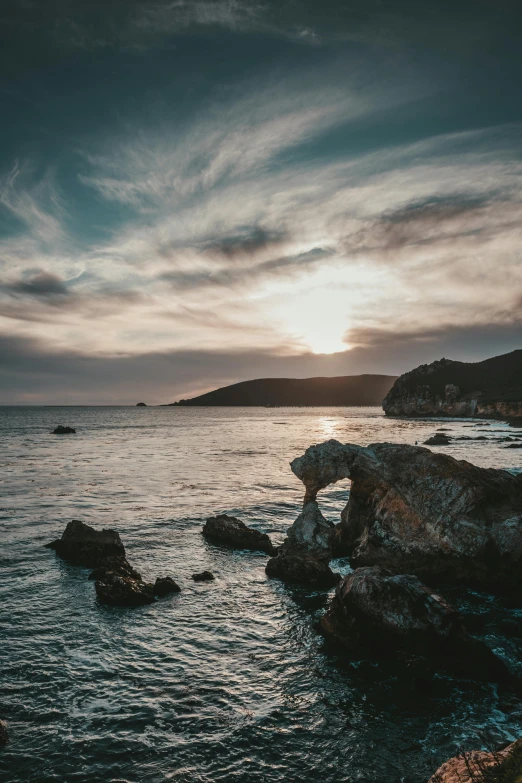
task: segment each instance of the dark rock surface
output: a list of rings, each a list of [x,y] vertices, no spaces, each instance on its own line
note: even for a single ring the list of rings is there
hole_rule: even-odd
[[[52,432],[52,434],[62,435],[67,434],[75,434],[76,430],[73,428],[68,426],[58,425]]]
[[[9,737],[7,725],[5,721],[0,720],[0,747],[5,746],[9,741]]]
[[[153,603],[155,599],[152,585],[144,583],[141,576],[137,579],[120,573],[116,570],[115,571],[107,570],[102,577],[95,582],[95,588],[97,597],[102,603],[114,606],[138,606]]]
[[[438,433],[433,436],[427,439],[424,443],[426,445],[447,445],[451,442],[451,438],[447,436],[442,433]]]
[[[477,363],[466,363],[442,359],[427,365],[422,365],[399,377],[383,401],[383,408],[386,414],[392,416],[446,416],[511,419],[522,419],[522,349]]]
[[[138,402],[136,405],[136,407],[146,407],[146,403],[142,402]]]
[[[173,593],[177,593],[181,591],[181,589],[177,583],[170,577],[158,577],[154,585],[153,591],[155,595],[159,597],[163,597],[169,594]]]
[[[211,581],[215,579],[214,575],[211,572],[207,571],[202,571],[204,572],[196,573],[192,574],[192,579],[197,582],[204,581]]]
[[[118,533],[112,530],[97,530],[78,520],[72,520],[67,526],[61,538],[46,545],[47,548],[53,548],[60,557],[74,564],[94,568],[102,564],[105,559],[114,557],[125,558],[125,550]]]
[[[295,553],[290,552],[281,554],[269,560],[265,569],[267,576],[290,583],[313,587],[319,589],[327,589],[333,586],[340,580],[340,576],[332,572],[328,564],[315,558],[299,552]]]
[[[271,559],[266,566],[266,575],[294,583],[299,583],[319,587],[330,587],[338,581],[339,577],[330,570],[328,563],[332,557],[336,536],[335,524],[325,519],[315,501],[311,501],[305,504],[302,511],[289,529],[283,545],[279,548],[277,556]]]
[[[255,551],[259,550],[271,555],[275,553],[276,549],[273,545],[268,535],[247,526],[237,518],[223,514],[213,517],[207,519],[202,531],[203,536],[214,543],[224,544],[235,548],[251,550]]]
[[[509,589],[522,584],[522,475],[513,475],[507,471],[481,468],[422,447],[386,443],[372,444],[366,447],[329,441],[307,449],[304,455],[291,463],[292,471],[306,484],[305,504],[315,499],[319,490],[344,478],[350,478],[352,483],[348,503],[342,514],[339,536],[340,552],[349,555],[353,566],[382,565],[398,573],[412,573],[429,582],[453,581],[495,589]]]
[[[352,656],[369,655],[377,657],[388,657],[397,651],[408,652],[436,662],[440,666],[461,674],[491,681],[509,682],[512,678],[504,664],[484,643],[470,636],[455,609],[438,594],[426,586],[416,576],[403,574],[398,575],[377,566],[358,569],[343,579],[336,589],[335,595],[328,610],[321,620],[321,629],[326,636],[340,644]]]

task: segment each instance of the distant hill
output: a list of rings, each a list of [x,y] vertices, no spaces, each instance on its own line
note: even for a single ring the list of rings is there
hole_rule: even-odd
[[[397,376],[367,375],[332,377],[320,377],[304,379],[269,378],[246,381],[223,387],[191,399],[183,400],[170,405],[193,406],[374,406],[381,405],[383,399],[394,383]]]
[[[442,359],[427,365],[422,365],[398,378],[383,402],[383,408],[388,416],[444,416],[502,418],[522,418],[522,349],[513,352],[475,363],[468,363]]]

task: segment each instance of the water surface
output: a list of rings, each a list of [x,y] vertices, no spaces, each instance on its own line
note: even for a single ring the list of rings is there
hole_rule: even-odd
[[[437,766],[459,748],[499,745],[522,735],[522,715],[518,703],[492,686],[439,677],[431,694],[406,688],[391,672],[370,661],[342,662],[327,652],[315,628],[330,594],[295,588],[265,578],[263,554],[235,552],[206,543],[199,532],[206,516],[230,512],[280,541],[299,512],[304,489],[287,464],[311,444],[331,438],[362,444],[385,440],[406,443],[422,442],[442,425],[453,430],[447,434],[488,439],[455,442],[442,450],[480,465],[522,470],[522,450],[506,449],[502,438],[518,432],[498,423],[387,420],[377,408],[280,409],[234,408],[0,408],[1,535],[0,624],[0,715],[10,722],[11,742],[0,755],[0,775],[4,783],[70,781],[289,783],[320,780],[324,783],[424,783]],[[130,560],[147,579],[170,574],[183,586],[180,594],[136,610],[98,606],[87,570],[65,564],[42,545],[59,536],[71,518],[119,530]],[[445,595],[466,611],[485,615],[482,634],[516,668],[521,653],[522,613],[496,597],[451,589]],[[336,522],[350,492],[348,482],[328,488],[318,498],[324,514]],[[215,583],[194,583],[189,575],[205,568],[215,573]],[[58,423],[77,427],[77,435],[59,437],[48,434]],[[348,571],[347,562],[337,562],[337,570]]]

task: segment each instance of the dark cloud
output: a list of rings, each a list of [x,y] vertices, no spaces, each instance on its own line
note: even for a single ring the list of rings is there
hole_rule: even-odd
[[[0,288],[15,295],[22,295],[39,298],[55,300],[58,297],[67,297],[70,293],[64,281],[56,275],[46,272],[40,272],[31,278],[10,283],[4,283]]]
[[[256,255],[257,253],[280,246],[287,236],[282,232],[269,231],[259,227],[253,227],[239,232],[235,235],[213,239],[204,245],[205,250],[223,255],[231,259],[239,257]]]

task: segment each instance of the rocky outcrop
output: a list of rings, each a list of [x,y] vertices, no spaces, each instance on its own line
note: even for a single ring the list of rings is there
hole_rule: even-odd
[[[427,783],[475,783],[482,780],[501,781],[517,783],[522,772],[522,740],[518,741],[509,744],[501,750],[492,752],[482,751],[474,751],[462,753],[445,762],[430,779]],[[492,774],[495,770],[500,773],[497,777]],[[491,778],[483,775],[489,771]]]
[[[326,636],[338,643],[352,656],[368,655],[388,658],[395,653],[405,652],[422,657],[454,672],[492,681],[510,682],[511,676],[506,667],[485,644],[469,635],[455,609],[438,594],[423,584],[416,576],[403,574],[398,575],[376,566],[358,569],[343,579],[336,589],[335,595],[327,612],[321,619],[321,629]]]
[[[451,442],[451,438],[447,436],[442,433],[438,433],[429,438],[423,443],[426,445],[447,445]]]
[[[243,522],[236,518],[224,514],[208,518],[202,530],[203,536],[214,543],[222,544],[239,549],[265,552],[270,555],[275,554],[276,549],[273,545],[268,535],[245,525]]]
[[[192,579],[197,582],[206,581],[213,581],[215,578],[213,574],[206,570],[201,572],[192,574]]]
[[[332,440],[309,448],[304,455],[291,463],[292,471],[306,484],[305,506],[315,499],[319,491],[330,484],[346,478],[351,480],[350,496],[338,530],[340,552],[349,555],[353,566],[381,565],[399,573],[414,574],[429,582],[448,580],[496,589],[510,588],[522,585],[522,475],[515,476],[504,470],[484,469],[422,447],[385,443],[372,444],[365,448]]]
[[[9,741],[9,737],[7,725],[5,721],[0,720],[0,747],[7,745]]]
[[[130,565],[125,556],[125,550],[118,533],[112,530],[97,530],[78,520],[72,520],[67,526],[61,538],[45,546],[55,550],[58,555],[72,564],[94,569],[89,576],[90,580],[94,581],[97,598],[102,603],[114,606],[137,606],[153,603],[156,595],[163,596],[173,592],[179,592],[180,588],[170,577],[158,578],[154,586],[144,581],[140,573]]]
[[[73,428],[68,426],[58,425],[52,432],[52,434],[62,435],[69,434],[75,434],[76,432],[77,431]]]
[[[146,407],[146,403],[142,402],[138,402],[136,405],[136,407]]]
[[[466,363],[442,359],[427,365],[422,365],[399,377],[383,401],[383,408],[386,414],[392,416],[441,416],[474,417],[505,419],[522,419],[522,349],[511,353],[476,363]]]
[[[316,587],[329,587],[335,584],[339,580],[339,576],[333,573],[328,565],[332,555],[336,536],[335,525],[324,518],[316,502],[313,500],[304,504],[303,510],[289,529],[283,545],[279,548],[277,556],[268,561],[266,568],[267,576],[281,579],[288,582],[305,584]]]
[[[170,577],[161,577],[156,579],[153,590],[154,594],[159,597],[163,597],[173,593],[177,593],[181,591],[181,589],[177,583]]]
[[[99,574],[95,582],[95,588],[97,597],[100,602],[108,605],[130,607],[139,606],[153,603],[155,599],[153,585],[144,583],[140,574],[131,569],[133,575],[129,574],[126,567],[121,568],[113,567]]]
[[[54,549],[59,556],[73,564],[93,568],[103,564],[104,559],[116,557],[125,559],[125,550],[118,533],[112,530],[97,530],[78,520],[72,520],[67,526],[61,538],[46,545],[47,548]]]

